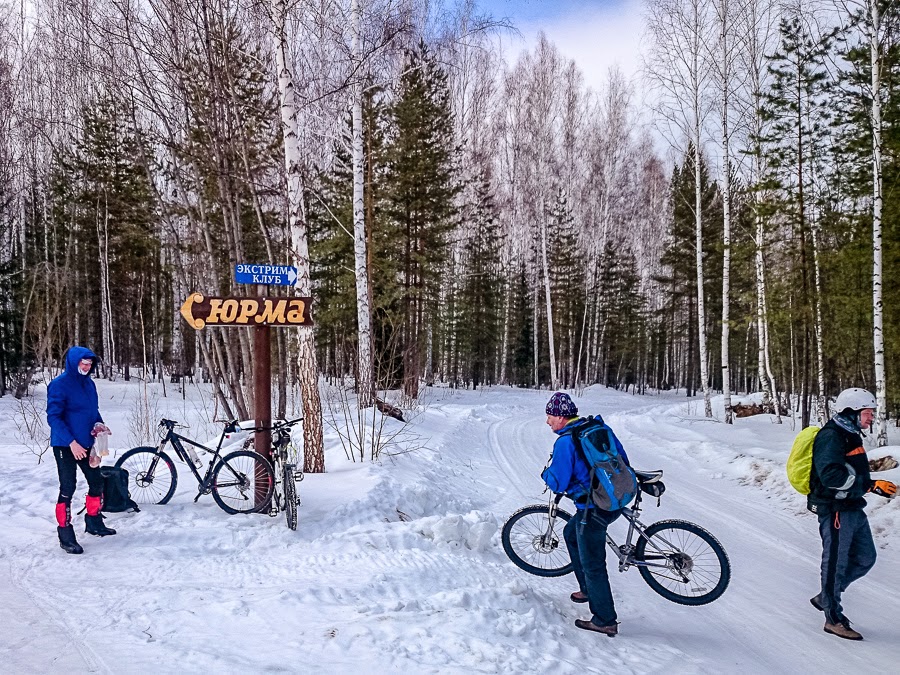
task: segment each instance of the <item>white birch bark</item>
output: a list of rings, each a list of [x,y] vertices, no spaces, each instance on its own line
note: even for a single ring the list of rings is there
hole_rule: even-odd
[[[878,0],[867,0],[869,17],[868,36],[870,49],[871,81],[871,97],[872,101],[871,116],[872,129],[873,209],[873,324],[874,360],[877,405],[875,423],[876,444],[880,447],[887,445],[886,381],[883,318],[882,217],[883,202],[882,185],[882,138],[881,81],[880,73],[883,59],[881,48],[881,16]]]
[[[816,409],[819,426],[823,426],[827,421],[826,400],[824,368],[823,324],[822,317],[822,289],[819,259],[818,230],[818,221],[811,228],[813,251],[815,289],[815,330],[817,365],[817,374],[818,394],[816,404]]]
[[[543,274],[546,308],[551,376],[551,388],[557,391],[559,382],[557,368],[554,336],[553,315],[549,270],[549,264],[547,252],[547,227],[545,206],[543,196],[540,201],[540,228]]]
[[[309,296],[311,292],[309,252],[302,191],[302,170],[299,143],[299,129],[293,77],[287,61],[286,0],[272,0],[274,45],[275,51],[286,170],[290,236],[294,261],[298,271],[295,288],[301,295]],[[306,471],[312,473],[325,472],[324,460],[321,401],[318,386],[318,373],[313,330],[302,326],[299,330],[299,348],[298,365],[304,421],[303,429]]]
[[[729,108],[731,104],[732,70],[733,55],[729,32],[731,28],[732,14],[728,0],[719,0],[716,8],[720,31],[719,40],[718,76],[720,89],[721,145],[722,149],[723,249],[721,341],[721,368],[724,405],[724,421],[728,424],[733,424],[733,413],[730,387],[729,352],[730,326],[730,270],[731,248],[731,171]]]
[[[371,323],[366,228],[364,213],[364,165],[361,64],[362,56],[361,17],[360,0],[352,0],[351,8],[353,61],[357,67],[357,73],[351,85],[352,109],[352,160],[353,182],[353,222],[358,334],[358,369],[357,392],[359,408],[368,408],[374,404],[374,374]]]

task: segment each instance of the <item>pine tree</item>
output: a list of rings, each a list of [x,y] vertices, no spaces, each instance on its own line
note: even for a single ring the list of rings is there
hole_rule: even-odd
[[[474,203],[472,207],[472,222],[468,224],[468,234],[463,245],[464,260],[461,287],[459,295],[459,349],[464,365],[465,378],[475,389],[480,383],[492,382],[497,351],[500,340],[501,316],[500,312],[504,293],[503,279],[500,274],[503,240],[493,196],[487,178],[483,177],[474,190]]]
[[[396,100],[390,109],[392,128],[386,153],[388,166],[386,214],[390,222],[383,234],[394,246],[391,256],[400,270],[402,322],[403,394],[410,399],[417,399],[419,382],[438,304],[441,276],[449,254],[448,239],[457,223],[458,210],[456,200],[461,188],[456,177],[457,150],[446,75],[424,42],[420,41],[419,45],[408,53]]]

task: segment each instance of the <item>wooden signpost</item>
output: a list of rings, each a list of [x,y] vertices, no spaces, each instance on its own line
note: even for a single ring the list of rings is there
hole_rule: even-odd
[[[254,416],[257,427],[270,428],[272,423],[271,404],[271,362],[270,327],[312,326],[311,308],[312,299],[308,297],[268,297],[264,295],[266,288],[260,281],[268,285],[292,285],[297,276],[295,268],[283,266],[257,265],[235,265],[237,283],[252,283],[258,286],[260,296],[232,297],[205,296],[198,292],[191,293],[181,307],[181,314],[192,328],[198,330],[208,327],[252,327],[254,335]],[[255,448],[261,454],[271,460],[271,432],[267,430],[255,434]]]

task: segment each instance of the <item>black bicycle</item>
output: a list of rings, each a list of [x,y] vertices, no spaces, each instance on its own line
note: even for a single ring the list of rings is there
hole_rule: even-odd
[[[272,446],[270,455],[274,465],[276,481],[272,498],[268,510],[269,515],[274,517],[284,511],[287,527],[292,530],[296,530],[298,525],[298,507],[301,503],[296,484],[304,478],[299,452],[292,442],[292,428],[302,421],[302,417],[289,421],[277,420],[269,427],[254,427],[249,431],[272,431]],[[243,444],[244,450],[255,450],[255,439],[251,436]]]
[[[231,434],[244,430],[237,420],[225,424],[217,446],[212,449],[175,432],[175,427],[183,427],[173,420],[161,419],[159,427],[163,434],[158,447],[143,446],[126,451],[114,466],[128,470],[131,498],[139,504],[166,504],[174,494],[177,484],[177,473],[174,463],[164,449],[170,443],[178,458],[187,464],[198,483],[198,493],[194,499],[196,503],[202,495],[211,494],[217,505],[229,514],[258,512],[266,509],[271,501],[275,484],[275,474],[271,463],[259,453],[244,449],[234,451],[222,456],[220,452],[224,440]],[[213,455],[204,475],[198,469],[203,465],[194,448],[197,447]]]
[[[664,520],[645,526],[639,519],[643,494],[660,498],[665,489],[661,479],[663,471],[635,471],[638,481],[638,489],[633,506],[623,509],[623,516],[629,523],[625,543],[619,546],[607,533],[607,544],[618,559],[620,573],[636,566],[644,580],[655,592],[668,600],[685,605],[703,605],[718,599],[728,587],[731,574],[730,562],[724,548],[714,536],[699,525],[684,520]],[[504,525],[501,538],[504,550],[515,565],[529,573],[545,577],[565,576],[573,569],[566,545],[562,538],[562,529],[572,516],[557,507],[563,495],[551,495],[550,504],[524,507],[512,515]]]

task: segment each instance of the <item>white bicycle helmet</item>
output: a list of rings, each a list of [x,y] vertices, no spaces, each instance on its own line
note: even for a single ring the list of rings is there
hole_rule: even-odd
[[[859,411],[865,409],[876,409],[877,405],[876,400],[873,394],[866,390],[861,388],[849,388],[842,391],[838,396],[833,409],[838,412],[842,412],[848,409],[855,411]]]

